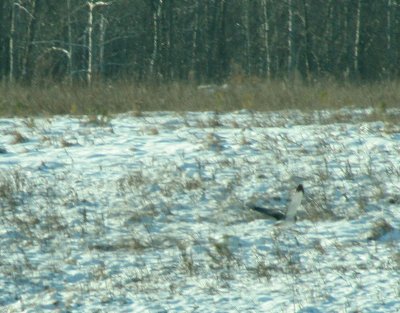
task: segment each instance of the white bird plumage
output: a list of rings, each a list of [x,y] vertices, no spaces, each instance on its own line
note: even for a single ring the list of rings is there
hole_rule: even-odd
[[[304,193],[304,188],[302,184],[299,184],[292,194],[291,197],[286,213],[280,212],[282,211],[272,209],[264,208],[256,206],[252,206],[251,208],[256,211],[264,214],[277,220],[295,221],[296,216],[298,208],[300,207],[301,203]]]

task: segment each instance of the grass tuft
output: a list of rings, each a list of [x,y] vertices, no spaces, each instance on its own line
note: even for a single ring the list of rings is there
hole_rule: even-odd
[[[23,135],[19,132],[17,131],[13,131],[12,133],[13,137],[12,144],[19,144],[28,142],[28,138]]]
[[[372,227],[369,235],[367,238],[369,240],[378,240],[390,232],[394,230],[393,226],[384,219],[383,218],[376,221],[375,222]]]

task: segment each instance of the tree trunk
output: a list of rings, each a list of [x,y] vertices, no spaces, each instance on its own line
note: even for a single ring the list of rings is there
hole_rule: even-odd
[[[150,67],[149,71],[151,76],[154,76],[155,72],[155,66],[157,61],[158,55],[159,44],[159,40],[160,16],[161,18],[163,0],[159,0],[153,14],[153,49],[150,62]]]
[[[288,0],[287,4],[288,6],[288,25],[287,23],[288,31],[288,39],[287,43],[288,47],[288,61],[287,59],[288,76],[291,77],[294,71],[294,57],[293,32],[293,13],[292,0]]]
[[[306,76],[309,77],[312,70],[313,65],[312,62],[312,43],[311,34],[309,28],[309,19],[308,15],[309,7],[307,0],[303,0],[304,23],[304,28],[305,36],[304,34],[305,56],[305,66]]]
[[[396,24],[396,20],[393,18],[395,15],[392,9],[397,7],[396,0],[387,0],[386,23],[386,59],[387,61],[385,65],[385,71],[387,75],[391,78],[393,74],[395,74],[398,70],[397,71],[396,53],[395,44],[393,41],[395,37],[393,36],[394,28]]]
[[[88,41],[88,57],[87,66],[86,81],[89,87],[91,85],[92,77],[92,42],[93,22],[93,9],[95,5],[93,2],[89,1],[88,4],[88,14],[87,29],[88,37],[87,35]]]
[[[67,0],[67,11],[68,28],[67,26],[68,32],[68,52],[69,54],[68,63],[69,83],[72,84],[73,80],[73,72],[72,74],[73,68],[72,59],[73,51],[73,47],[72,30],[71,11],[71,0]]]
[[[11,11],[10,34],[9,41],[9,82],[13,84],[14,78],[14,53],[15,53],[14,49],[15,29],[15,8],[16,4],[13,0],[12,4]]]
[[[356,18],[355,35],[354,40],[353,61],[353,71],[354,75],[358,77],[359,71],[359,55],[360,35],[360,29],[361,5],[361,0],[358,0],[357,5],[356,14]]]
[[[99,62],[100,74],[103,75],[105,70],[104,61],[104,48],[105,36],[107,20],[105,18],[103,14],[100,15],[99,35]]]
[[[271,77],[271,60],[269,42],[269,30],[268,11],[268,7],[267,0],[262,0],[261,4],[262,4],[263,17],[263,21],[264,45],[264,49],[266,68],[265,66],[266,72],[266,76],[269,80]]]
[[[33,46],[33,42],[35,37],[36,27],[38,19],[36,13],[40,4],[40,0],[31,0],[31,6],[30,10],[28,27],[26,31],[27,33],[27,41],[25,45],[24,55],[22,62],[22,78],[26,83],[30,83],[32,79],[32,70],[34,66]]]
[[[88,37],[88,56],[87,69],[87,73],[86,78],[88,86],[90,86],[92,82],[92,77],[93,55],[93,9],[97,7],[110,5],[108,3],[100,1],[94,3],[92,0],[91,0],[87,2],[88,8],[88,19],[87,23]]]
[[[192,44],[191,60],[190,71],[188,77],[190,81],[191,81],[195,80],[198,73],[196,73],[197,55],[197,45],[199,26],[199,0],[195,0],[194,9],[194,19],[192,29],[193,29]]]
[[[249,7],[249,0],[245,0],[244,3],[243,24],[245,35],[245,72],[248,76],[251,72],[251,62],[250,57],[251,59],[250,50],[250,36]]]

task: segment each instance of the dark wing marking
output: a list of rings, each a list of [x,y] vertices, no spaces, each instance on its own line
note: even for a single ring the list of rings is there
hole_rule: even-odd
[[[302,184],[299,184],[296,189],[296,192],[302,192],[304,195],[304,188]]]
[[[256,211],[274,218],[277,220],[284,220],[286,217],[287,216],[283,213],[279,211],[271,209],[254,206],[250,208]]]

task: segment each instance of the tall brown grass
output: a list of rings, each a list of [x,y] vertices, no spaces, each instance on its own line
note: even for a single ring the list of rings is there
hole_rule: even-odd
[[[229,111],[243,109],[266,111],[267,110],[294,109],[306,110],[348,107],[370,107],[383,109],[400,105],[400,81],[390,81],[370,83],[345,83],[329,80],[323,80],[306,83],[302,81],[269,80],[249,79],[238,82],[231,81],[224,85],[215,85],[199,86],[189,82],[178,82],[161,84],[139,83],[126,81],[104,82],[98,82],[89,87],[83,85],[51,84],[42,87],[34,86],[9,85],[4,83],[0,85],[0,116],[20,116],[66,114],[110,114],[131,111],[135,112],[164,110],[173,111]]]

